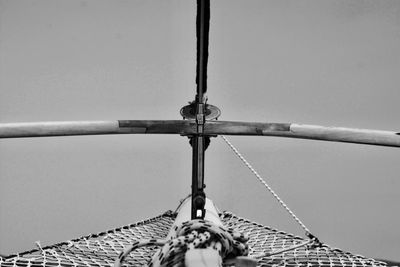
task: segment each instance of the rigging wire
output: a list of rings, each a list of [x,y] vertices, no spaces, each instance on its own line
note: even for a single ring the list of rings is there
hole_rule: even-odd
[[[291,216],[305,231],[307,236],[311,239],[313,239],[319,242],[314,235],[312,235],[310,231],[305,225],[294,213],[287,205],[277,194],[268,184],[258,173],[251,165],[242,155],[235,147],[225,136],[221,135],[220,134],[221,137],[225,142],[239,158],[250,170],[257,178],[267,189],[273,196],[281,205]]]

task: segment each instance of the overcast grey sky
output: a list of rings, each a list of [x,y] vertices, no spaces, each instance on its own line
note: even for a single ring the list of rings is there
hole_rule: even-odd
[[[400,68],[400,1],[248,1],[218,0],[211,3],[209,78],[209,102],[221,108],[223,120],[290,122],[388,130],[399,130]],[[0,0],[0,122],[72,120],[161,119],[180,119],[179,109],[195,96],[195,1],[14,1]],[[116,227],[157,215],[176,206],[190,191],[191,169],[191,150],[186,138],[178,136],[149,136],[132,135],[0,140],[0,253],[6,254],[32,248],[36,239],[45,245]],[[400,242],[400,176],[400,149],[314,141],[259,137],[231,137],[232,141],[304,222],[323,242],[364,256],[399,260]],[[206,155],[206,192],[222,210],[227,210],[272,227],[302,235],[301,230],[230,151],[221,139],[213,139]]]

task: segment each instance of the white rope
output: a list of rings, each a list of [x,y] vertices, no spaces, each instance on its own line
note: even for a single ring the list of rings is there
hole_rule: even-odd
[[[209,221],[199,220],[191,220],[183,223],[175,229],[177,236],[168,240],[166,239],[153,239],[137,241],[127,247],[119,254],[114,263],[114,267],[121,267],[124,260],[131,252],[138,248],[145,246],[163,246],[160,250],[153,255],[152,261],[148,267],[182,266],[185,259],[185,254],[187,250],[198,248],[210,247],[218,252],[222,259],[228,257],[247,256],[249,251],[248,244],[246,243],[249,239],[248,235],[237,232],[232,229],[223,227],[215,224]]]
[[[221,135],[220,134],[221,137],[233,151],[240,159],[250,170],[257,178],[267,189],[281,205],[293,218],[306,232],[307,234],[311,234],[309,230],[301,221],[291,210],[284,202],[274,191],[267,183],[257,172],[241,154],[225,136]]]

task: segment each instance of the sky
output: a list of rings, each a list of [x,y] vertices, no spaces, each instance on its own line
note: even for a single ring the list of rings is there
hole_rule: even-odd
[[[400,1],[338,1],[293,1],[220,0],[211,2],[210,43],[208,86],[208,101],[222,110],[221,120],[297,123],[399,131],[400,67]],[[0,0],[0,122],[143,119],[180,119],[179,109],[195,98],[195,1],[180,0],[138,1],[97,1]],[[186,137],[170,135],[98,136],[0,139],[0,255],[32,249],[36,240],[46,245],[113,228],[156,216],[167,210],[175,210],[180,200],[189,194],[191,178],[191,149]],[[228,137],[313,233],[323,242],[350,252],[370,257],[400,260],[400,213],[400,150],[395,148],[271,137]],[[218,137],[213,139],[206,153],[205,192],[221,210],[229,210],[242,217],[304,237],[301,229]]]

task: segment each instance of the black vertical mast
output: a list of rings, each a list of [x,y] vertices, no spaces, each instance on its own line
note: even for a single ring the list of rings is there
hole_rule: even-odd
[[[192,183],[192,210],[191,215],[192,219],[199,218],[204,218],[205,193],[204,192],[204,159],[206,144],[208,138],[203,135],[204,131],[205,117],[205,109],[206,99],[205,94],[207,90],[207,73],[208,51],[209,30],[210,10],[210,0],[197,0],[196,34],[197,40],[197,56],[196,77],[197,93],[194,104],[196,109],[195,117],[196,121],[197,131],[196,135],[191,138],[191,142],[193,150]]]

